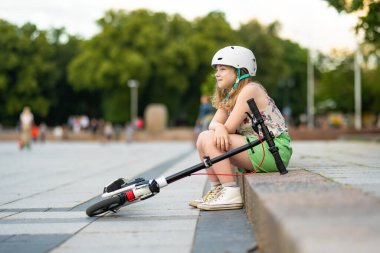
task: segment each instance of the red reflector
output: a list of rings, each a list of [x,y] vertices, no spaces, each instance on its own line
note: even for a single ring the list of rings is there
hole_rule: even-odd
[[[126,193],[126,197],[128,201],[131,201],[135,199],[135,194],[134,196],[133,190],[128,191]]]

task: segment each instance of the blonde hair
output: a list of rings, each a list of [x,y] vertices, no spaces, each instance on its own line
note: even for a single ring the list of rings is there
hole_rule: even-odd
[[[216,84],[216,87],[211,101],[214,108],[219,109],[223,109],[229,112],[234,108],[238,95],[243,88],[249,83],[251,82],[251,77],[249,77],[244,79],[240,80],[236,88],[231,90],[225,89],[220,89]],[[244,68],[240,70],[241,76],[246,74],[249,72]],[[227,93],[228,95],[228,99],[226,99]],[[237,72],[235,69],[235,73]]]

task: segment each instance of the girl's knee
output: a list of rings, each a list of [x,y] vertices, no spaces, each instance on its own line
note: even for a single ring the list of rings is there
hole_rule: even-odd
[[[204,148],[204,147],[209,145],[213,143],[213,131],[212,131],[206,130],[208,131],[204,131],[199,134],[196,145],[198,150],[200,150]]]

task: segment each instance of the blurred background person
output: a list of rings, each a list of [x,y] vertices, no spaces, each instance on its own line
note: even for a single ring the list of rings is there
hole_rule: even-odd
[[[47,130],[47,126],[43,121],[39,126],[39,138],[42,143],[45,142],[46,138]]]
[[[135,122],[135,126],[137,130],[142,130],[144,127],[144,120],[142,118],[138,117]]]
[[[135,131],[135,125],[132,123],[126,123],[125,129],[126,141],[127,143],[131,143],[133,139],[133,135]]]
[[[106,122],[104,128],[104,136],[106,141],[111,141],[113,137],[114,133],[114,129],[112,123],[110,122]]]
[[[55,139],[55,140],[59,140],[59,141],[63,139],[64,135],[64,133],[63,126],[62,128],[59,124],[58,126],[54,127],[53,131],[53,135]]]
[[[31,132],[31,137],[32,135],[33,142],[37,142],[37,141],[39,137],[39,127],[35,124],[33,124]]]
[[[194,144],[195,144],[199,134],[204,131],[207,130],[213,116],[213,109],[210,103],[209,102],[209,97],[206,95],[202,95],[200,99],[201,104],[200,105],[199,111],[194,129],[193,134],[194,132]]]
[[[32,113],[30,108],[27,106],[26,105],[23,109],[22,113],[20,115],[21,135],[20,142],[19,140],[19,145],[20,149],[26,148],[24,147],[30,148],[31,142],[31,131],[34,120],[34,117]]]

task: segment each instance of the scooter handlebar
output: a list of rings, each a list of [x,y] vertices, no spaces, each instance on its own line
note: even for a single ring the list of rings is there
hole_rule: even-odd
[[[262,117],[256,104],[253,98],[252,98],[247,101],[248,105],[256,120],[258,120],[262,119]]]
[[[262,134],[263,134],[267,143],[268,143],[269,149],[273,156],[275,161],[276,166],[281,175],[288,173],[285,166],[284,165],[277,147],[276,147],[274,142],[273,140],[272,133],[270,133],[267,127],[264,123],[264,121],[258,108],[253,98],[252,98],[248,100],[247,101],[248,105],[254,116],[256,121],[255,124],[259,124],[261,127]]]

